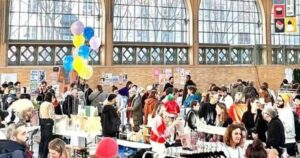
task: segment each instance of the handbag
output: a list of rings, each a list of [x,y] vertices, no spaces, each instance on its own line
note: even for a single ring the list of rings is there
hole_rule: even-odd
[[[193,130],[187,125],[188,118],[190,117],[191,113],[195,113],[193,111],[189,111],[187,114],[186,119],[185,117],[184,129],[184,133],[189,133]]]
[[[147,125],[148,127],[152,127],[153,123],[153,121],[152,114],[148,114],[147,119]]]
[[[54,123],[53,129],[53,133],[59,134],[67,131],[67,130],[69,126],[69,121],[70,121],[68,116],[66,115],[60,115],[61,118],[55,120]]]
[[[181,133],[180,137],[181,143],[183,148],[186,148],[195,149],[196,147],[197,142],[198,138],[198,133],[195,131],[189,128],[191,127],[187,126],[187,121],[190,115],[193,111],[190,111],[187,115],[187,116],[185,120],[184,129],[184,133]]]
[[[54,119],[53,133],[59,134],[64,132],[68,130],[67,129],[69,126],[70,120],[68,116],[63,114],[62,108],[60,108],[61,110],[62,115],[58,115],[54,114],[54,118],[58,118],[56,119]]]

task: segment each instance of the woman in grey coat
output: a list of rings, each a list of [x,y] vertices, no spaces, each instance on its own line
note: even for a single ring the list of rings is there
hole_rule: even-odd
[[[91,102],[91,106],[97,107],[98,108],[98,112],[101,113],[102,106],[103,105],[99,103],[103,103],[107,97],[108,95],[104,92],[103,91],[102,87],[101,85],[97,85],[95,90],[88,96],[88,98]]]

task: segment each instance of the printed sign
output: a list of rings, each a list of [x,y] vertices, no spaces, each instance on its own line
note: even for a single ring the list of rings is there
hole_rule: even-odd
[[[285,28],[284,23],[285,25],[284,20],[285,19],[275,19],[275,31],[276,33],[283,32],[284,32]]]
[[[285,5],[274,5],[273,9],[274,15],[275,20],[277,18],[284,18],[285,16]]]
[[[296,17],[290,17],[288,18],[289,17],[285,18],[285,32],[297,32],[297,28]]]
[[[273,0],[273,3],[276,4],[285,4],[285,0]]]
[[[295,0],[287,0],[286,3],[286,16],[289,17],[294,17],[295,15]]]

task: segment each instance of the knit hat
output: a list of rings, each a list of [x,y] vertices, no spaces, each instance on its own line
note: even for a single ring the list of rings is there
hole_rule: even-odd
[[[115,139],[108,137],[104,137],[99,143],[96,150],[96,154],[97,158],[115,158],[118,154],[118,145]]]
[[[171,94],[167,95],[168,102],[169,101],[174,100],[174,98],[175,98],[173,94]]]
[[[289,103],[290,101],[290,96],[287,94],[280,94],[282,95],[278,95],[283,99],[284,103]]]

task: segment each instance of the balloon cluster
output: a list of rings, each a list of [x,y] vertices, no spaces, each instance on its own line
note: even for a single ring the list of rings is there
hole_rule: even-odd
[[[89,27],[84,27],[83,23],[79,21],[75,21],[71,26],[71,31],[74,36],[73,37],[73,44],[76,48],[76,50],[77,54],[71,55],[66,55],[63,60],[63,64],[64,70],[70,72],[74,69],[82,79],[89,79],[91,78],[93,74],[93,70],[91,66],[86,63],[88,63],[87,61],[90,55],[90,49],[92,49],[96,51],[99,49],[101,42],[100,44],[100,40],[98,37],[94,36],[94,32],[93,28]],[[85,43],[88,42],[89,46]]]

